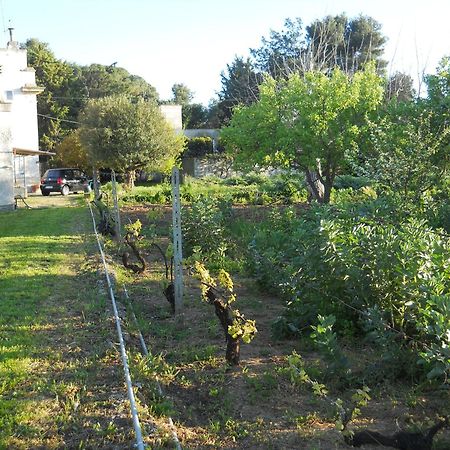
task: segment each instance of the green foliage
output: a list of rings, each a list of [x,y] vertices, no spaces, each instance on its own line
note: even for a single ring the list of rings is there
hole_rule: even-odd
[[[194,96],[193,92],[184,84],[182,83],[177,83],[172,86],[173,102],[180,105],[185,106],[189,104],[192,100]]]
[[[347,425],[361,414],[361,407],[367,406],[368,403],[371,399],[370,394],[370,390],[367,386],[363,386],[361,389],[357,389],[353,395],[352,394],[350,405],[346,406],[344,405],[344,401],[339,398],[335,401],[336,411],[336,417],[335,428],[347,436],[352,434],[352,432],[346,429]]]
[[[57,58],[51,50],[48,44],[35,39],[28,39],[25,45],[27,51],[28,65],[36,70],[36,84],[45,88],[44,92],[37,97],[38,106],[38,113],[54,118],[40,117],[38,122],[41,147],[50,150],[55,149],[69,132],[76,128],[79,114],[86,105],[88,99],[99,98],[114,95],[125,95],[130,98],[156,101],[158,97],[156,90],[142,78],[114,65],[106,66],[98,64],[83,67],[76,64],[70,64]],[[82,164],[75,165],[82,168]]]
[[[182,215],[183,215],[182,227],[183,237],[183,251],[184,255],[191,256],[195,247],[200,252],[204,258],[213,258],[220,248],[226,251],[229,246],[225,225],[231,213],[230,206],[228,203],[205,197],[200,197],[188,207],[183,207]]]
[[[238,105],[251,105],[258,97],[258,86],[262,80],[262,76],[256,72],[251,60],[236,56],[232,63],[227,65],[226,71],[221,73],[221,82],[222,86],[219,95],[218,109],[217,114],[221,124],[227,124],[232,116],[233,108]]]
[[[328,325],[316,325],[316,316],[336,316],[336,332],[347,334],[365,333],[363,325],[371,308],[378,307],[383,325],[375,328],[378,335],[390,328],[398,336],[409,336],[404,339],[391,340],[391,349],[395,346],[406,351],[413,350],[422,362],[426,371],[432,376],[448,372],[450,365],[447,352],[450,321],[447,309],[449,304],[450,288],[449,238],[430,228],[424,220],[405,218],[400,211],[392,210],[392,204],[385,209],[391,213],[390,217],[383,211],[383,200],[378,199],[346,211],[337,211],[326,208],[313,208],[298,218],[291,209],[276,214],[256,232],[250,248],[253,259],[251,267],[254,274],[264,286],[281,291],[289,302],[284,317],[276,322],[275,329],[278,334],[297,334],[308,329],[312,325],[316,327],[316,339],[320,338],[322,346],[333,348],[333,335]]]
[[[209,137],[195,137],[187,140],[187,146],[186,150],[182,156],[189,157],[202,157],[213,152],[213,140]]]
[[[55,148],[56,155],[52,158],[51,162],[53,167],[76,167],[87,171],[92,168],[92,164],[90,163],[88,155],[85,148],[81,144],[79,138],[79,134],[77,130],[75,130],[68,133],[59,144]]]
[[[433,186],[439,186],[444,178],[449,167],[449,159],[446,155],[450,134],[450,126],[442,128],[437,134],[434,125],[436,112],[427,109],[421,104],[392,103],[385,114],[369,125],[370,132],[368,146],[372,148],[371,152],[366,152],[365,157],[358,155],[362,161],[362,170],[372,178],[406,197],[411,196],[418,199]]]
[[[288,355],[287,360],[288,365],[287,370],[291,383],[301,386],[301,385],[306,384],[310,386],[312,390],[313,394],[319,397],[325,397],[328,393],[325,385],[320,383],[315,380],[311,378],[307,372],[304,362],[301,356],[294,350],[291,355]]]
[[[233,325],[229,326],[228,329],[229,334],[235,339],[241,339],[245,343],[250,343],[254,337],[257,331],[256,324],[254,320],[245,319],[245,317],[237,310],[233,310],[234,320]]]
[[[243,176],[235,176],[223,179],[215,177],[206,177],[198,180],[187,176],[180,188],[180,193],[183,203],[193,203],[200,197],[206,197],[210,199],[214,199],[219,203],[224,201],[242,205],[251,204],[255,205],[278,204],[288,204],[300,202],[306,202],[307,196],[303,176],[293,172],[288,174],[269,176],[253,173]],[[121,201],[128,203],[134,203],[171,204],[171,187],[166,182],[151,186],[141,186],[122,194]]]
[[[183,149],[184,142],[182,137],[176,135],[174,131],[162,116],[156,103],[141,101],[133,102],[122,96],[108,97],[96,100],[90,100],[81,117],[80,140],[87,149],[91,159],[99,166],[106,166],[123,173],[133,172],[138,169],[168,169]]]
[[[236,309],[231,309],[231,305],[235,302],[236,296],[232,279],[228,272],[221,269],[215,279],[201,262],[195,261],[194,266],[196,275],[200,282],[200,286],[203,302],[211,303],[208,293],[212,290],[220,295],[221,304],[229,309],[232,315],[232,324],[228,326],[226,333],[234,339],[241,340],[245,343],[250,343],[257,332],[255,320],[246,319],[242,313]]]
[[[67,63],[57,59],[47,43],[43,43],[36,39],[29,39],[26,43],[28,65],[34,68],[36,72],[36,84],[45,88],[44,92],[37,97],[37,103],[38,113],[55,118],[53,119],[40,117],[38,122],[40,141],[40,145],[47,150],[53,150],[62,140],[69,130],[74,128],[74,123],[68,126],[68,122],[61,122],[61,120],[75,120],[79,110],[75,102],[68,102],[60,97],[66,95],[71,91],[70,87],[76,77],[75,72],[73,67]]]
[[[324,353],[330,363],[330,367],[329,368],[331,372],[338,372],[341,374],[348,369],[348,364],[347,359],[342,352],[338,344],[337,335],[333,330],[336,321],[336,317],[332,315],[324,316],[319,315],[317,325],[312,325],[311,327],[313,331],[310,336],[319,349]]]
[[[329,77],[321,72],[307,72],[302,77],[296,74],[278,82],[271,78],[266,78],[260,88],[260,101],[246,108],[237,108],[229,126],[222,131],[222,137],[225,141],[230,152],[234,154],[238,163],[249,166],[256,164],[263,167],[273,167],[292,168],[308,172],[315,171],[324,189],[322,194],[314,182],[307,178],[311,190],[318,202],[329,203],[331,190],[336,176],[344,171],[350,160],[350,156],[359,148],[360,137],[367,123],[367,115],[376,109],[381,102],[383,91],[383,81],[376,73],[373,67],[369,66],[364,71],[356,73],[351,77],[336,68]]]
[[[352,189],[357,190],[363,187],[369,186],[373,184],[373,180],[367,177],[360,176],[360,177],[349,175],[344,174],[337,177],[334,184],[334,189],[346,189],[350,188]]]
[[[125,225],[124,227],[127,232],[131,234],[136,238],[140,235],[142,228],[142,224],[140,220],[138,218],[134,223],[130,223]]]

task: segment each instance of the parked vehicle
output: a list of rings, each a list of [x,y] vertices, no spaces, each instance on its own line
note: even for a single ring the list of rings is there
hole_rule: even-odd
[[[58,192],[65,196],[74,191],[74,193],[87,191],[89,188],[89,181],[87,176],[81,170],[74,168],[55,168],[53,169],[48,169],[42,177],[40,187],[42,195],[47,196],[52,192]]]

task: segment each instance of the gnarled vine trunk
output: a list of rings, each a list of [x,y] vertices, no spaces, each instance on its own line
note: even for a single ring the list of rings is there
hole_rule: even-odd
[[[240,359],[240,345],[239,338],[233,338],[228,331],[229,326],[233,326],[233,316],[231,308],[227,305],[219,298],[217,297],[211,289],[208,289],[207,294],[208,302],[214,305],[216,315],[218,318],[224,331],[227,345],[226,350],[226,361],[231,365],[235,366],[239,365]]]

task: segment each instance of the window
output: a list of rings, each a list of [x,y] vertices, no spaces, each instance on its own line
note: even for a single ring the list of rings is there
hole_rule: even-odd
[[[9,101],[13,101],[14,95],[12,90],[8,90],[7,92],[6,90],[6,100]]]

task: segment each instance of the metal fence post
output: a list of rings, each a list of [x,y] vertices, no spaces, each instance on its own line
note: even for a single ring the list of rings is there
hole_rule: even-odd
[[[172,201],[173,211],[172,215],[173,223],[173,236],[174,258],[174,282],[175,304],[175,315],[182,319],[183,303],[183,284],[182,261],[182,246],[181,223],[181,218],[180,187],[180,182],[179,169],[175,167],[172,170]]]
[[[100,193],[99,181],[98,176],[98,171],[94,166],[93,168],[93,187],[95,199],[96,199],[99,197]]]
[[[121,241],[121,227],[120,212],[118,204],[117,187],[116,178],[114,170],[112,170],[111,173],[111,177],[112,191],[113,199],[115,214],[115,223],[116,235],[119,242]]]

